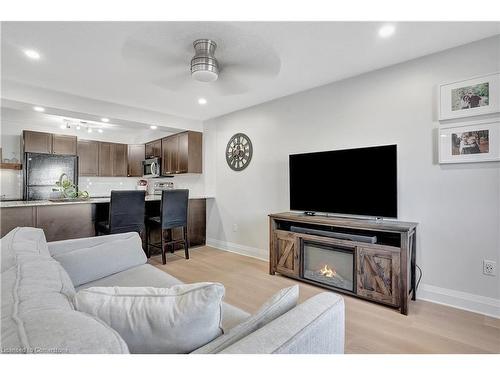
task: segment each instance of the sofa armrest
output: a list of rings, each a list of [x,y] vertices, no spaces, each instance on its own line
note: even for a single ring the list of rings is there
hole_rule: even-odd
[[[273,321],[222,351],[220,354],[342,354],[344,350],[344,315],[344,300],[340,295],[329,292],[325,292],[311,298]]]
[[[142,248],[142,241],[139,235],[134,232],[104,236],[52,242],[48,243],[49,251],[52,257],[60,263],[69,275],[75,287],[146,263],[147,259]]]

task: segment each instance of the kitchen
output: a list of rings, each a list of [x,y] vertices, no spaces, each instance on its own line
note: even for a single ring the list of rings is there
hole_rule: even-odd
[[[206,192],[205,140],[203,132],[197,131],[104,118],[91,121],[87,116],[80,118],[50,114],[45,111],[2,107],[2,144],[3,156],[0,176],[2,200],[0,204],[1,228],[2,236],[16,226],[32,226],[43,228],[48,241],[93,236],[95,223],[107,218],[111,190],[146,190],[146,213],[151,214],[159,212],[161,189],[186,188],[190,190],[189,214],[189,228],[190,246],[205,245],[205,235],[207,200],[215,196]],[[61,188],[61,182],[67,184],[66,188]],[[74,192],[73,187],[77,187],[78,193]]]

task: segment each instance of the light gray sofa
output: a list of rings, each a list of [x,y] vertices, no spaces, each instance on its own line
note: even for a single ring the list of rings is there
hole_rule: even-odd
[[[1,256],[2,306],[0,346],[3,353],[128,353],[127,345],[116,331],[97,318],[75,310],[72,302],[75,291],[92,286],[140,286],[169,287],[176,284],[182,284],[179,280],[147,263],[138,235],[131,233],[47,243],[42,230],[33,228],[16,228],[1,240]],[[333,293],[321,293],[301,304],[225,349],[222,353],[344,353],[344,303],[342,297]],[[222,327],[226,331],[248,318],[251,314],[228,304],[223,304]]]

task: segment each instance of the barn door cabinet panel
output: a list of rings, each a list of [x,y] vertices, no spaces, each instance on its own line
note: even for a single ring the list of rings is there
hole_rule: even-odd
[[[87,140],[79,140],[77,146],[79,166],[78,171],[80,176],[99,176],[99,142],[95,141]]]
[[[276,230],[274,233],[274,242],[275,250],[277,255],[276,260],[276,271],[281,274],[298,277],[300,269],[299,264],[299,238],[294,233],[280,230]]]
[[[77,155],[77,136],[65,135],[53,134],[52,147],[52,153],[62,155]]]
[[[399,250],[377,249],[366,247],[358,247],[356,252],[357,254],[357,294],[366,298],[381,302],[398,306],[400,293],[399,289],[400,257]]]

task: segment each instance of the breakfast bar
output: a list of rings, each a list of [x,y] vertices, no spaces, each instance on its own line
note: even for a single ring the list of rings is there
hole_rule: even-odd
[[[110,199],[109,197],[97,197],[84,200],[77,200],[58,202],[45,200],[31,201],[4,201],[0,203],[1,236],[3,236],[15,227],[22,226],[36,227],[44,230],[47,241],[90,237],[95,235],[95,222],[107,217]],[[205,244],[206,220],[206,200],[214,197],[192,195],[189,200],[188,219],[188,228],[189,246],[199,246]],[[145,199],[146,209],[146,214],[152,216],[159,213],[161,195],[147,195]],[[152,232],[153,239],[158,235]]]

